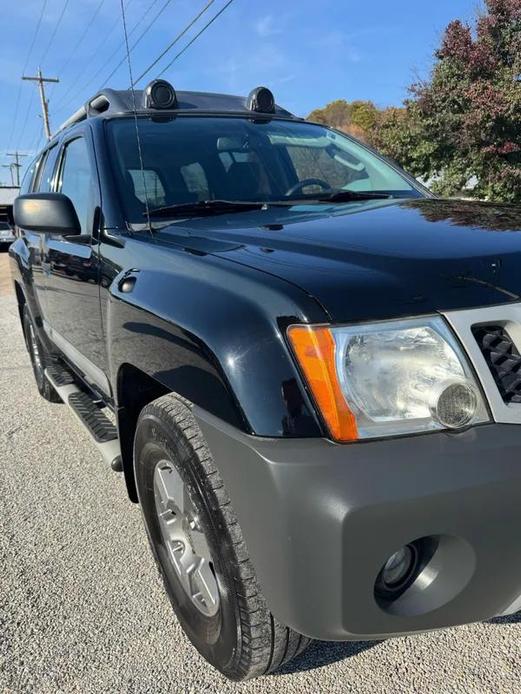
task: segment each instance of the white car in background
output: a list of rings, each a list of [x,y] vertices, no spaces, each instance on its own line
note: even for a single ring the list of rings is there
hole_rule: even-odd
[[[13,242],[15,239],[14,231],[8,223],[4,221],[0,221],[0,247],[6,246]]]

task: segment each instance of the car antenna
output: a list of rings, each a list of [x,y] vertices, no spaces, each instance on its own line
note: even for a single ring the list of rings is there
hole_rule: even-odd
[[[149,233],[153,235],[153,231],[150,218],[150,213],[148,201],[148,195],[143,160],[141,142],[139,131],[135,93],[131,58],[130,54],[127,29],[126,16],[124,4],[124,0],[120,0],[120,6],[124,33],[126,56],[130,81],[130,87],[132,99],[132,106],[136,133],[136,137],[139,161],[140,168],[145,199],[145,210]]]

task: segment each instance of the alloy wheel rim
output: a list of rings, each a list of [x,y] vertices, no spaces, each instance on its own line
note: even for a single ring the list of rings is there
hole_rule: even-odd
[[[220,602],[218,586],[213,567],[213,562],[205,535],[201,527],[198,514],[185,484],[172,462],[162,459],[156,466],[154,472],[154,494],[156,511],[162,538],[168,553],[168,557],[182,587],[194,606],[206,617],[213,617],[218,612]]]

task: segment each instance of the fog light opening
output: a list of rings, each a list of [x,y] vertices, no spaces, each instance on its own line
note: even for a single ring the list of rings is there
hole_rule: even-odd
[[[393,600],[399,597],[408,588],[418,575],[419,571],[419,553],[418,548],[415,543],[410,543],[391,555],[387,560],[381,569],[375,584],[375,591],[379,596],[388,600]]]
[[[425,614],[437,609],[451,601],[465,589],[475,572],[476,558],[472,547],[464,538],[446,535],[432,535],[414,539],[393,553],[384,561],[386,552],[381,555],[382,564],[374,585],[374,597],[377,604],[383,611],[391,615],[406,617]]]

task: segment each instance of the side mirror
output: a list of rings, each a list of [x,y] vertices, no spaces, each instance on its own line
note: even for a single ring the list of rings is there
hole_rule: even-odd
[[[19,228],[42,233],[46,232],[67,235],[81,235],[80,224],[73,204],[69,197],[60,193],[33,193],[17,197],[14,202],[13,213],[15,223]]]

